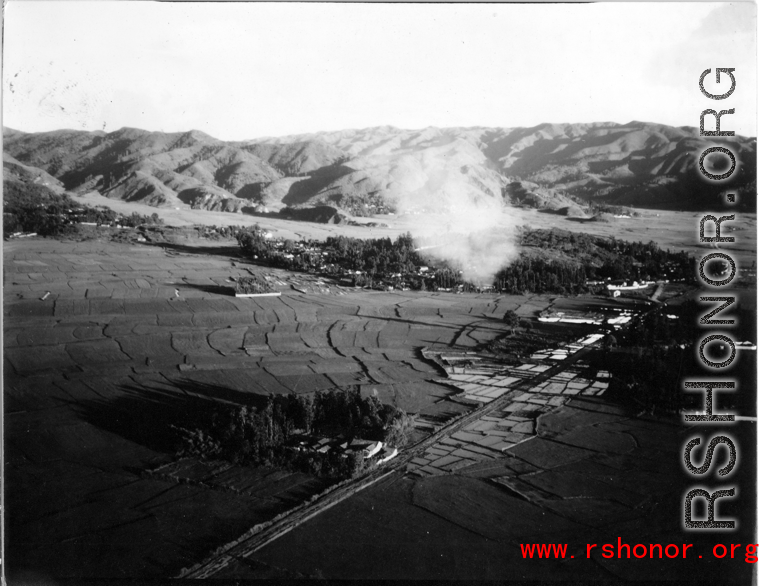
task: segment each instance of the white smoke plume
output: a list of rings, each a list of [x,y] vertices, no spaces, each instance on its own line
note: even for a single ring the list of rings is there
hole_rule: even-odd
[[[405,214],[416,244],[424,255],[446,261],[453,269],[461,270],[463,280],[479,285],[491,285],[497,272],[511,263],[518,255],[518,248],[515,242],[516,224],[499,195],[489,196],[478,190],[474,190],[471,184],[462,185],[462,180],[458,178],[454,181],[436,181],[436,192],[415,193],[413,197],[402,198],[397,205],[398,213]]]
[[[350,162],[351,167],[364,170],[372,177],[382,178],[376,187],[391,201],[424,254],[448,262],[452,269],[461,270],[464,280],[481,285],[491,284],[497,272],[515,259],[518,253],[514,240],[516,226],[500,196],[503,178],[491,168],[492,164],[483,153],[477,134],[464,131],[429,128],[419,131],[395,131],[391,137],[384,137],[381,142],[365,144],[361,155]]]

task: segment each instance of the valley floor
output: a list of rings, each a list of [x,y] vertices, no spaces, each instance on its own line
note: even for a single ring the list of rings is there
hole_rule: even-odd
[[[228,479],[222,491],[146,477],[144,472],[172,460],[167,426],[174,411],[192,408],[194,399],[240,402],[255,394],[303,392],[353,385],[409,411],[425,413],[429,418],[450,416],[466,408],[441,400],[457,390],[437,383],[440,371],[420,356],[419,347],[469,349],[502,333],[501,315],[509,308],[530,314],[548,305],[547,298],[475,296],[342,290],[311,277],[255,267],[230,256],[229,245],[182,253],[156,246],[30,239],[5,243],[4,343],[8,529],[7,568],[40,576],[79,577],[170,576],[242,533],[323,489],[323,482],[301,475],[270,475],[265,479]],[[255,299],[235,299],[229,277],[249,275],[249,270],[268,275],[283,296]]]
[[[432,422],[445,422],[472,408],[449,399],[461,390],[445,382],[445,372],[420,352],[466,352],[505,333],[505,310],[530,318],[552,303],[547,296],[456,295],[451,293],[358,291],[340,288],[312,276],[254,266],[239,258],[229,242],[213,245],[206,242],[179,247],[29,239],[6,243],[4,254],[4,341],[6,469],[6,565],[9,576],[25,582],[56,578],[154,578],[175,576],[255,526],[310,498],[326,486],[319,478],[273,470],[211,469],[188,466],[164,476],[146,473],[174,461],[167,425],[177,413],[210,402],[240,403],[265,394],[300,393],[352,385]],[[740,542],[743,534],[698,539],[680,530],[680,512],[685,479],[680,462],[686,429],[671,420],[635,416],[602,396],[581,396],[541,414],[534,422],[533,438],[467,467],[429,476],[402,469],[331,508],[214,576],[220,578],[315,577],[335,578],[522,579],[616,580],[622,578],[744,580],[753,568],[741,560],[610,560],[584,556],[585,543],[606,543],[621,536],[626,543],[692,543],[705,552],[716,540]],[[267,276],[282,296],[256,299],[235,299],[230,278],[252,274]],[[524,560],[518,543],[568,543],[575,560]],[[753,427],[742,441],[742,447],[756,444]],[[741,507],[751,507],[748,481]]]
[[[427,234],[432,226],[447,226],[451,221],[450,216],[439,217],[429,214],[386,215],[367,218],[355,218],[358,223],[386,224],[387,227],[300,222],[281,219],[274,216],[260,216],[189,209],[157,208],[142,204],[106,198],[94,192],[76,198],[83,203],[93,206],[103,205],[126,215],[135,212],[146,215],[156,213],[169,225],[179,226],[197,224],[225,226],[257,224],[277,237],[297,239],[303,238],[323,240],[330,236],[340,235],[359,238],[394,238],[406,232],[416,233],[422,227]],[[713,249],[707,245],[698,244],[700,219],[704,213],[639,209],[640,216],[628,218],[615,218],[610,222],[580,222],[564,216],[540,212],[536,210],[513,207],[508,210],[510,226],[504,226],[505,231],[514,226],[527,225],[534,229],[560,228],[565,230],[606,237],[613,237],[627,241],[656,242],[662,249],[683,250],[700,256]],[[733,235],[737,242],[722,244],[721,248],[730,252],[731,256],[744,266],[749,267],[755,259],[757,247],[757,229],[756,214],[738,214],[733,227],[740,228],[738,232],[728,234],[728,222],[724,224],[723,235]],[[454,232],[456,226],[449,226]]]

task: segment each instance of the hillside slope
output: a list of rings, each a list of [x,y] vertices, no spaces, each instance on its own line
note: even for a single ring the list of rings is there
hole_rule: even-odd
[[[45,173],[44,181],[58,180],[64,189],[79,192],[96,190],[105,196],[157,206],[191,207],[234,212],[275,212],[287,208],[330,206],[357,216],[392,211],[414,213],[454,211],[469,206],[500,206],[503,202],[551,209],[590,201],[664,209],[720,209],[725,191],[738,192],[739,208],[754,211],[756,200],[756,139],[741,137],[710,138],[698,136],[698,129],[640,122],[627,123],[545,124],[530,128],[462,128],[403,130],[388,126],[235,142],[220,141],[201,132],[165,133],[126,128],[111,133],[64,130],[32,134],[4,128],[5,173],[43,177],[31,167]],[[718,183],[704,181],[697,167],[699,154],[708,146],[727,143],[741,164],[729,181]]]
[[[56,178],[39,168],[22,164],[7,153],[3,153],[3,182],[16,182],[23,185],[36,185],[44,187],[56,193],[60,193],[64,191],[63,184]]]

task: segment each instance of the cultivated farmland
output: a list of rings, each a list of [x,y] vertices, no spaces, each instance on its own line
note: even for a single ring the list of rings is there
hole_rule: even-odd
[[[642,562],[579,556],[576,564],[557,560],[527,561],[521,555],[518,543],[548,541],[579,544],[609,542],[620,532],[628,541],[664,542],[681,536],[676,510],[681,501],[683,476],[672,473],[687,430],[674,420],[638,413],[606,397],[607,372],[573,363],[600,342],[588,324],[539,324],[537,316],[551,306],[593,311],[616,302],[529,296],[356,290],[313,276],[249,264],[229,242],[142,243],[70,242],[28,238],[5,246],[5,381],[8,568],[23,579],[70,578],[168,577],[204,563],[214,578],[471,578],[630,577]],[[351,387],[418,416],[412,444],[369,486],[318,509],[319,497],[331,489],[327,480],[301,473],[176,457],[172,426],[219,404],[251,404],[261,397]],[[570,343],[532,353],[525,364],[496,365],[477,360],[476,350],[510,331],[503,318],[508,309]],[[249,277],[280,293],[279,297],[235,298],[236,282]],[[214,567],[215,550],[238,543],[235,556]],[[713,561],[698,567],[699,576],[719,576],[725,567]],[[695,568],[673,561],[668,576],[676,578]],[[257,532],[267,539],[248,549],[240,538]],[[739,428],[743,447],[755,442],[753,429]],[[304,511],[299,522],[287,526],[287,512]]]
[[[502,314],[511,308],[528,315],[548,306],[548,298],[361,291],[339,288],[314,277],[256,267],[230,255],[230,246],[175,247],[32,239],[5,243],[5,390],[9,564],[10,569],[33,571],[36,576],[81,577],[168,576],[193,563],[208,552],[324,489],[323,481],[301,474],[172,465],[174,444],[168,425],[215,402],[244,403],[255,395],[299,393],[358,385],[362,392],[431,420],[444,420],[469,409],[444,399],[458,390],[438,382],[446,373],[421,355],[421,348],[468,350],[503,333]],[[235,298],[235,280],[253,274],[283,294],[279,297]]]

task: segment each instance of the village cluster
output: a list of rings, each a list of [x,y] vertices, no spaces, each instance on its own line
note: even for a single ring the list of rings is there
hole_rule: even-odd
[[[332,438],[305,436],[294,437],[286,447],[294,451],[327,454],[338,454],[344,458],[354,455],[376,464],[382,464],[398,456],[398,449],[383,442],[357,438],[349,441],[343,436]]]

